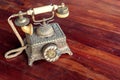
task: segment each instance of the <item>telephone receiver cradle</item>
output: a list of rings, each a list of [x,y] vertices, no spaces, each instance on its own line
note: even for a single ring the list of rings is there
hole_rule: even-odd
[[[56,12],[57,17],[61,18],[65,18],[69,16],[69,11],[67,6],[63,3],[60,5],[49,5],[35,8],[28,10],[25,12],[19,11],[19,13],[18,14],[14,14],[12,15],[8,18],[8,22],[13,31],[21,44],[21,47],[16,49],[11,50],[5,53],[5,58],[9,59],[12,58],[13,58],[21,54],[23,50],[25,50],[28,57],[28,65],[31,66],[32,66],[33,62],[39,60],[43,59],[49,62],[53,62],[57,60],[58,60],[61,55],[62,54],[69,53],[67,54],[71,55],[73,54],[70,49],[68,45],[67,46],[66,38],[65,34],[63,32],[58,23],[49,23],[54,20],[53,19],[55,14],[54,13]],[[44,18],[41,20],[37,20],[35,19],[35,15],[42,14],[47,12],[52,12],[52,16],[48,18]],[[26,36],[24,40],[23,40],[15,27],[15,25],[21,28],[21,29],[25,34]],[[25,16],[31,16],[32,19],[34,23],[30,23],[30,19],[27,17]],[[16,18],[15,19],[13,24],[12,18]]]

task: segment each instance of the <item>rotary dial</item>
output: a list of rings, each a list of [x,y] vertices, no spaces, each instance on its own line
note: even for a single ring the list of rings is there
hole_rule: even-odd
[[[47,61],[52,62],[56,61],[59,57],[57,50],[57,45],[53,44],[49,44],[45,46],[44,49],[43,53],[44,57]]]

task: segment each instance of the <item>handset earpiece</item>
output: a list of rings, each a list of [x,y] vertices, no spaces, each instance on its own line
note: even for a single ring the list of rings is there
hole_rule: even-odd
[[[65,18],[69,16],[69,11],[67,5],[66,7],[64,3],[62,3],[60,8],[59,6],[56,12],[57,17],[61,18]]]

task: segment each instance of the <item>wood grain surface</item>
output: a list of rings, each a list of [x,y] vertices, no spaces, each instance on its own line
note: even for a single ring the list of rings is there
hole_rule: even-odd
[[[120,0],[0,0],[0,54],[0,80],[120,80]],[[71,49],[74,54],[73,56],[63,55],[61,57],[58,61],[51,63],[44,61],[45,60],[35,62],[33,66],[29,67],[27,64],[27,57],[24,51],[20,56],[9,60],[4,59],[4,53],[9,50],[12,49],[16,48],[20,46],[19,42],[10,27],[7,22],[7,18],[14,13],[16,13],[21,10],[25,11],[28,9],[45,5],[52,4],[50,3],[57,4],[61,4],[59,3],[63,2],[67,4],[69,8],[70,12],[70,16],[69,17],[64,19],[60,19],[56,17],[54,22],[58,22],[63,30],[67,37],[67,41]],[[39,20],[43,17],[49,16],[49,14],[44,14],[37,17]],[[18,28],[19,31],[23,38],[25,37],[24,33]]]

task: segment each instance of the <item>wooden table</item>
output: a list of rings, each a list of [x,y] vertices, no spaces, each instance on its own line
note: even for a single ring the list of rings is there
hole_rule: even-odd
[[[120,80],[120,1],[118,0],[0,0],[0,54],[0,80]],[[67,41],[71,49],[74,54],[73,56],[63,55],[61,57],[58,61],[51,63],[44,61],[45,60],[35,62],[33,66],[29,67],[27,64],[27,57],[24,51],[20,56],[9,60],[4,59],[4,53],[9,50],[12,49],[16,48],[20,46],[19,42],[16,37],[13,33],[10,27],[7,22],[7,19],[11,14],[16,13],[21,10],[25,11],[28,9],[40,6],[46,5],[51,3],[55,4],[60,4],[61,2],[65,2],[69,7],[70,11],[70,15],[69,17],[64,19],[60,19],[56,17],[54,22],[58,22],[65,33],[67,37]],[[23,32],[18,28],[19,31],[23,38],[25,37]],[[44,14],[44,16],[48,16],[48,14]],[[38,18],[42,18],[39,15]]]

